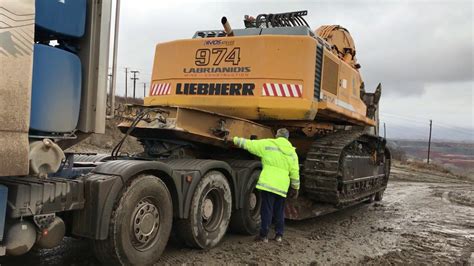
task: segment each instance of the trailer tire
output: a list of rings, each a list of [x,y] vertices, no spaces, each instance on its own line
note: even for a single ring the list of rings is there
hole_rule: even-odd
[[[370,204],[374,202],[375,200],[376,194],[373,194],[369,196],[369,197],[365,202],[365,203]]]
[[[255,188],[261,171],[254,171],[251,175],[243,192],[243,204],[242,208],[234,211],[231,217],[230,226],[232,232],[242,234],[250,235],[254,235],[258,233],[260,228],[260,223],[261,221],[260,216],[261,200],[259,191]]]
[[[382,201],[384,192],[384,190],[381,190],[375,193],[375,197],[374,200],[377,201]]]
[[[130,184],[126,187],[115,205],[110,219],[108,239],[102,240],[94,240],[93,247],[96,256],[103,264],[112,265],[146,265],[151,264],[157,261],[161,255],[167,243],[170,234],[172,223],[172,202],[170,193],[164,182],[155,176],[147,175],[141,175],[132,180]]]
[[[178,236],[183,240],[185,244],[191,247],[205,249],[212,248],[220,242],[227,230],[231,214],[232,206],[232,193],[228,182],[225,176],[220,171],[210,171],[200,180],[196,188],[192,197],[189,218],[178,220],[176,224]]]

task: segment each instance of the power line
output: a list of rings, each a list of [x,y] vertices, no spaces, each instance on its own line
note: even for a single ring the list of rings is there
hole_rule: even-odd
[[[405,121],[404,122],[418,125],[422,124],[425,119],[416,119],[405,117],[400,115],[388,114],[381,114],[382,118],[386,116],[389,117],[401,120]],[[438,122],[437,121],[437,126],[443,128],[450,130],[454,132],[462,134],[471,136],[472,132],[465,129],[450,125],[445,124]],[[384,120],[386,119],[382,119],[380,120]]]
[[[388,113],[381,113],[381,117],[385,116],[398,118],[404,120],[409,120],[415,122],[424,123],[424,121],[429,120],[429,118],[425,118],[418,116],[414,116],[410,115],[410,118],[401,115]],[[452,125],[448,123],[437,122],[437,126],[443,127],[466,134],[472,135],[472,132],[458,126]]]
[[[424,119],[416,119],[412,117],[407,117],[405,116],[392,114],[382,113],[381,116],[383,117],[387,116],[388,117],[396,118],[412,122],[418,123],[422,123],[422,121],[427,121]]]
[[[130,68],[128,69],[132,68],[140,71],[140,74],[143,74],[151,76],[150,69],[146,69],[134,67],[131,67],[127,66],[129,67],[122,66],[118,66],[121,68]]]

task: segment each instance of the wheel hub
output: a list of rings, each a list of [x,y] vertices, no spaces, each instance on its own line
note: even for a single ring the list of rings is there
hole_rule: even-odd
[[[222,202],[224,201],[223,197],[219,189],[213,188],[206,193],[201,204],[201,214],[202,224],[205,230],[209,232],[213,232],[218,228],[222,218],[224,211]]]
[[[143,216],[140,228],[143,233],[146,234],[150,234],[150,232],[152,232],[154,226],[153,215],[149,213],[148,213]]]
[[[249,197],[249,204],[250,210],[254,210],[256,208],[257,202],[257,198],[256,194],[252,192]]]
[[[207,198],[204,201],[202,208],[202,214],[203,218],[207,220],[211,217],[212,217],[214,206],[214,205],[211,199]]]
[[[141,249],[148,247],[149,245],[154,239],[157,234],[159,226],[159,212],[157,207],[151,202],[147,200],[145,200],[138,203],[135,209],[135,214],[132,221],[132,227],[136,242],[135,247]]]

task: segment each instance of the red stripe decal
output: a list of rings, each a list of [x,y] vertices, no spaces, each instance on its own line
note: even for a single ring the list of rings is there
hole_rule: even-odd
[[[295,96],[291,87],[291,84],[286,84],[286,86],[291,96],[291,97],[295,97]]]
[[[163,90],[165,86],[165,84],[161,83],[163,84],[160,84],[158,92],[158,95],[162,95],[163,94]]]
[[[166,83],[165,83],[162,90],[162,95],[165,95],[166,93],[168,84]]]
[[[271,82],[271,86],[274,96],[278,96],[277,91],[274,84],[272,83]]]
[[[295,84],[296,89],[298,94],[298,97],[301,97],[302,96],[302,92],[298,84]]]
[[[164,86],[164,84],[160,84],[158,87],[157,95],[161,95],[161,92]]]
[[[263,95],[265,96],[269,96],[268,88],[266,83],[265,82],[263,88],[264,90]]]
[[[283,84],[278,84],[282,95],[283,97],[287,97],[287,96],[283,87]]]

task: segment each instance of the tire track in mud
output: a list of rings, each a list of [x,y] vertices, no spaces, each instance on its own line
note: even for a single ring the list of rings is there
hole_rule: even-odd
[[[445,201],[440,197],[433,191],[441,188],[456,194],[473,188],[469,185],[436,184],[393,182],[388,189],[386,198],[383,202],[370,205],[361,205],[329,215],[305,221],[287,223],[287,230],[284,244],[270,243],[266,245],[252,243],[250,239],[243,240],[237,236],[232,237],[240,240],[228,239],[222,244],[221,252],[207,251],[206,256],[209,260],[217,263],[224,262],[247,263],[278,263],[347,264],[424,264],[428,263],[451,264],[467,264],[473,251],[473,225],[474,220],[472,207],[456,205]],[[194,255],[202,262],[201,254],[193,254],[180,263],[193,262]],[[171,258],[163,261],[172,264],[178,261]]]
[[[411,192],[417,195],[423,195],[417,200],[408,201],[412,210],[406,217],[406,227],[397,246],[397,249],[379,256],[366,256],[362,262],[373,265],[378,264],[386,264],[390,263],[395,264],[446,264],[465,265],[470,263],[471,257],[474,253],[474,210],[473,205],[468,203],[472,201],[473,189],[472,185],[433,184],[416,184],[417,190]],[[459,194],[466,204],[458,204],[452,199],[457,197]]]

